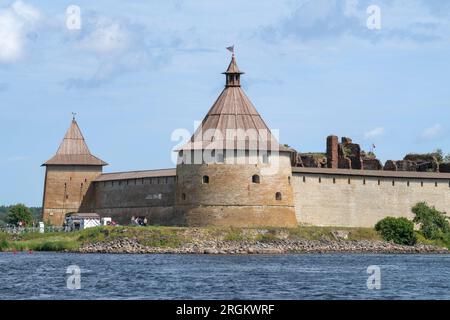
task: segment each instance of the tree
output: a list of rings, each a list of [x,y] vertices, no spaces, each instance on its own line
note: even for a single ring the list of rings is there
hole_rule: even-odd
[[[21,221],[25,226],[28,225],[32,224],[33,220],[33,216],[31,210],[23,204],[19,204],[12,206],[9,210],[7,217],[7,222],[14,225],[18,226]]]
[[[423,234],[425,238],[433,240],[442,239],[449,237],[450,233],[450,226],[448,218],[444,212],[439,211],[433,207],[428,206],[426,202],[420,202],[415,205],[412,209],[412,211],[415,215],[413,222],[420,224],[420,229]]]
[[[378,222],[375,226],[375,228],[382,236],[384,240],[388,241],[392,241],[395,243],[403,245],[414,245],[417,240],[416,234],[414,232],[414,223],[403,217],[399,218],[387,217]]]

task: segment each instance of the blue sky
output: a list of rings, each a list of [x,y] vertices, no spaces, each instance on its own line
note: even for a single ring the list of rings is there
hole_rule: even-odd
[[[44,0],[0,1],[0,204],[23,202],[29,205],[41,205],[44,171],[40,165],[54,154],[71,120],[71,112],[78,112],[77,119],[92,152],[109,163],[106,172],[173,167],[170,150],[178,143],[171,140],[171,133],[179,127],[193,131],[194,121],[201,120],[224,86],[223,72],[231,58],[225,47],[235,43],[238,65],[246,72],[242,81],[247,94],[270,127],[280,131],[280,140],[303,152],[324,150],[326,135],[350,136],[367,150],[375,142],[377,155],[383,160],[402,158],[407,152],[425,152],[440,148],[450,153],[450,91],[448,86],[450,73],[450,2],[437,0],[327,0],[183,1],[121,1]],[[71,4],[81,8],[81,30],[67,30],[66,9]],[[369,30],[365,24],[369,16],[365,9],[376,4],[381,10],[381,30]]]

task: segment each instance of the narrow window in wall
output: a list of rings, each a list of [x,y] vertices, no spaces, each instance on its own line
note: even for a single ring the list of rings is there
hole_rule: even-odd
[[[381,185],[381,181],[382,180],[378,179],[378,185]]]
[[[395,181],[393,180],[392,182],[392,186],[395,186]]]
[[[306,178],[307,177],[303,176],[303,182],[306,183]]]
[[[278,201],[281,201],[282,200],[282,196],[281,192],[277,192],[275,195],[275,199]]]
[[[258,175],[253,175],[252,178],[252,183],[254,183],[259,184],[260,182],[260,176]]]
[[[205,175],[206,176],[203,176],[202,180],[203,184],[209,184],[209,176]]]
[[[366,185],[366,179],[363,179],[363,185]]]
[[[87,179],[85,177],[84,182],[87,182]]]
[[[409,188],[410,185],[410,181],[407,181],[407,185]]]
[[[351,184],[351,180],[352,179],[348,178],[348,184]]]
[[[435,187],[438,187],[438,182],[435,182]]]
[[[291,178],[292,177],[288,176],[288,180],[289,186],[291,183]]]
[[[321,177],[320,176],[318,180],[320,184],[322,181]]]
[[[182,200],[186,200],[186,194],[184,193],[182,193]]]
[[[337,178],[333,177],[333,184],[336,184],[336,179]]]
[[[421,181],[421,187],[425,186],[424,185],[423,181]]]

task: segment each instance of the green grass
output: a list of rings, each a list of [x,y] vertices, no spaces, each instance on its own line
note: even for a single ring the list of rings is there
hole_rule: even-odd
[[[416,231],[417,240],[417,244],[418,243],[426,245],[433,245],[441,247],[445,247],[448,249],[450,249],[450,238],[449,241],[445,241],[441,239],[435,240],[426,239],[423,234],[419,231]]]
[[[150,226],[148,227],[103,227],[93,228],[81,231],[66,233],[48,233],[44,234],[34,233],[15,235],[0,233],[0,251],[26,250],[43,251],[72,251],[86,244],[112,241],[116,239],[134,239],[144,246],[164,248],[176,248],[188,243],[199,241],[251,241],[272,242],[280,239],[299,240],[321,240],[336,241],[334,234],[337,231],[345,231],[348,235],[347,241],[363,240],[376,241],[381,240],[380,236],[374,229],[366,228],[325,227],[305,226],[300,226],[296,228],[251,228],[217,227],[192,228],[174,227]],[[418,233],[418,243],[437,245],[449,247],[448,244],[443,244],[436,241],[429,241]]]

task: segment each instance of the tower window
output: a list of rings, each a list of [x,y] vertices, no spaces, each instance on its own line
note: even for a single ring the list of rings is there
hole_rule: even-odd
[[[252,178],[252,182],[255,183],[259,184],[260,182],[260,176],[258,175],[253,175]]]
[[[292,177],[288,176],[288,183],[290,186],[291,182],[291,178]]]
[[[186,194],[184,193],[182,193],[182,200],[186,200]]]
[[[281,201],[282,200],[282,196],[281,192],[277,192],[275,195],[275,197],[277,201]]]
[[[203,184],[209,184],[209,176],[205,175],[206,176],[203,176],[202,180]]]

